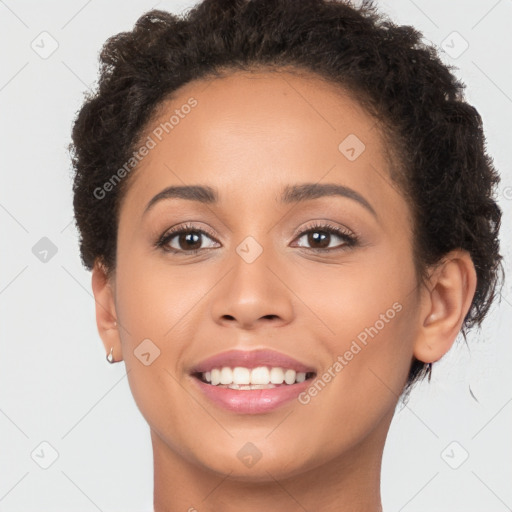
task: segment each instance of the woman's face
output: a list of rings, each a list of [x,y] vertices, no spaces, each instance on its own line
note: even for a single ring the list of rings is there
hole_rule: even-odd
[[[148,148],[134,173],[121,205],[117,245],[117,268],[111,284],[121,343],[114,353],[124,359],[134,399],[151,428],[156,456],[171,462],[181,460],[234,478],[260,480],[290,476],[324,464],[343,464],[354,456],[367,457],[383,444],[396,403],[406,381],[414,349],[415,334],[419,320],[419,299],[413,262],[411,216],[404,198],[392,183],[385,148],[375,123],[353,100],[325,82],[286,73],[237,73],[225,78],[187,83],[159,112],[142,140]],[[279,370],[252,372],[258,366],[314,371],[314,377],[296,384],[283,384],[267,390],[233,390],[201,382],[193,373],[202,361],[221,354],[209,367],[242,367],[234,373],[242,379],[280,377]],[[256,359],[244,365],[242,360],[222,359],[222,353],[236,349],[242,351],[269,350],[296,360]],[[171,193],[153,198],[169,187],[208,187],[216,201],[202,193],[196,200]],[[163,246],[156,245],[169,230],[186,226],[192,231],[166,239]],[[229,379],[229,371],[210,371],[208,377]]]

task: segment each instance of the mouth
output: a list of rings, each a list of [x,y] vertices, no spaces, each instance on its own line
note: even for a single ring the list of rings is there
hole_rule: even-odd
[[[216,355],[205,360],[190,369],[189,373],[195,386],[210,404],[238,414],[255,414],[268,413],[285,404],[291,402],[310,386],[317,373],[316,369],[306,365],[287,355],[271,350],[260,349],[251,351],[233,350]]]
[[[299,372],[290,368],[259,366],[254,368],[240,367],[223,367],[213,368],[209,371],[192,373],[192,376],[199,380],[206,385],[227,389],[246,391],[268,389],[284,386],[288,387],[311,380],[316,376],[316,372]]]

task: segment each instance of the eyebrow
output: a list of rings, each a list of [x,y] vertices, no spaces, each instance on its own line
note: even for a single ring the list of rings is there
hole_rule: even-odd
[[[342,185],[330,183],[306,183],[295,185],[288,185],[284,187],[280,200],[282,204],[298,203],[328,196],[339,196],[348,198],[357,202],[369,211],[375,217],[377,217],[375,210],[365,198],[353,189]],[[216,190],[210,186],[194,185],[189,185],[185,186],[170,186],[164,189],[153,197],[148,203],[142,215],[144,215],[157,203],[163,200],[176,198],[195,201],[205,204],[215,204],[219,202],[219,196]]]

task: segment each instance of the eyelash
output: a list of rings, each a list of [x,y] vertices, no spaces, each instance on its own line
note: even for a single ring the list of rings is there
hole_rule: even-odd
[[[325,253],[344,250],[357,245],[359,241],[358,237],[348,232],[337,226],[329,224],[323,224],[318,222],[298,233],[297,233],[294,239],[300,238],[312,232],[322,232],[336,235],[345,242],[341,246],[332,248],[315,248],[299,247],[316,253]],[[188,255],[194,255],[201,251],[206,250],[202,248],[187,251],[167,247],[167,244],[178,235],[192,232],[198,234],[205,235],[216,241],[212,232],[195,227],[191,224],[187,224],[172,228],[164,233],[155,244],[156,247],[165,251],[176,254],[180,253]]]

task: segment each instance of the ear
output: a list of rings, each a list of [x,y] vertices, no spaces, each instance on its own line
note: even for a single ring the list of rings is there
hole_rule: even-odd
[[[428,286],[423,289],[421,295],[422,301],[419,331],[414,347],[414,355],[417,359],[426,363],[438,361],[452,346],[462,326],[465,317],[471,305],[475,292],[477,281],[476,270],[469,254],[466,250],[457,249],[444,256],[441,263],[436,266],[428,281]]]
[[[119,335],[119,326],[117,322],[117,317],[115,305],[114,282],[113,277],[108,277],[105,266],[98,260],[96,260],[92,271],[92,288],[95,301],[96,321],[99,334],[103,342],[107,356],[113,347],[113,353],[114,361],[118,362],[122,360],[122,354],[121,343]]]

